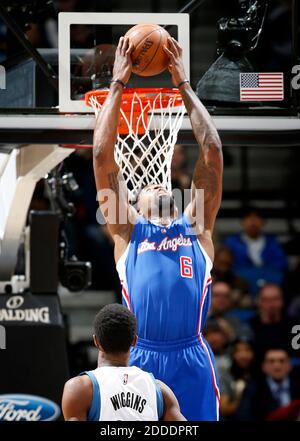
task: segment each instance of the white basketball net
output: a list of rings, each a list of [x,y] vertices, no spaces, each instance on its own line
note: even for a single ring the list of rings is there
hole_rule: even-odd
[[[128,134],[124,135],[118,134],[117,141],[115,148],[115,159],[121,170],[129,192],[129,197],[131,201],[135,201],[138,193],[141,189],[150,184],[160,184],[171,192],[171,163],[178,132],[181,126],[185,109],[183,105],[179,106],[174,97],[174,95],[170,95],[166,106],[166,96],[160,91],[152,101],[143,102],[137,92],[134,92],[132,99],[131,110],[126,114],[121,108],[121,115],[127,127]],[[94,110],[97,117],[102,105],[98,101],[96,96],[91,96],[89,103]],[[142,126],[144,130],[144,134],[138,136],[137,132]],[[133,115],[136,110],[138,105],[138,116],[136,120]],[[162,101],[164,95],[164,104]]]

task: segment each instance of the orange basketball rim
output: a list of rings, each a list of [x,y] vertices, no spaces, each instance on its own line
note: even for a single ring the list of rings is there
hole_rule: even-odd
[[[148,126],[148,113],[176,107],[182,106],[183,102],[182,98],[177,88],[128,88],[123,91],[121,107],[121,111],[118,128],[118,133],[121,135],[127,135],[132,131],[137,135],[143,135],[149,127]],[[90,91],[85,94],[85,102],[87,106],[92,107],[96,113],[100,110],[106,99],[109,92],[108,88],[107,89],[95,90]]]

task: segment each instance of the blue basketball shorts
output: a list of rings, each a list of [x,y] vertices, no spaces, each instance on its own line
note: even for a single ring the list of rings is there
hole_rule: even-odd
[[[214,362],[214,356],[208,344],[202,335],[199,335],[181,340],[165,342],[152,341],[139,338],[136,346],[131,349],[130,364],[152,373],[156,379],[160,380],[170,387],[178,399],[181,411],[187,420],[192,421],[217,421],[219,416],[219,387]]]

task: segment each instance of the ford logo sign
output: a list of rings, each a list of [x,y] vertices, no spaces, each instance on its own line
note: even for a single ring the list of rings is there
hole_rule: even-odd
[[[60,414],[60,409],[58,405],[52,401],[39,396],[23,394],[6,394],[4,395],[0,395],[0,421],[48,421],[57,419]]]

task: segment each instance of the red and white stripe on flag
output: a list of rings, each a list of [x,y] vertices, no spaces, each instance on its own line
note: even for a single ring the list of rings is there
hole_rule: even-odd
[[[284,98],[284,88],[283,73],[276,73],[240,73],[240,101],[282,101]]]

